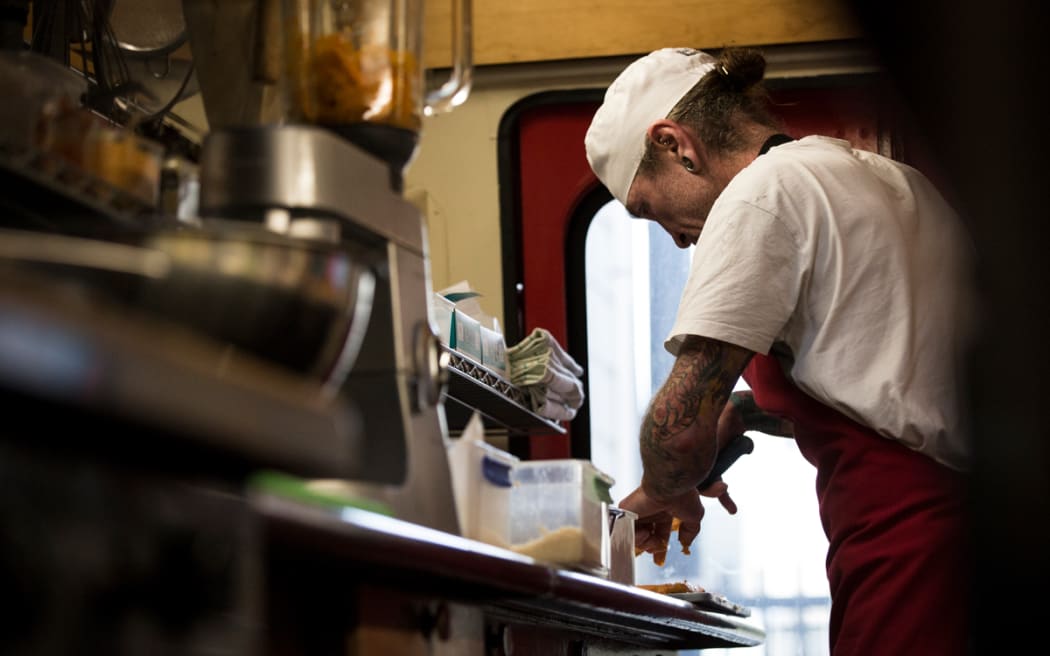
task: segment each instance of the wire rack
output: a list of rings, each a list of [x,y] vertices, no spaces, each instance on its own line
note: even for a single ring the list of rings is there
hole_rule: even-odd
[[[450,356],[449,365],[449,383],[445,397],[446,416],[451,432],[460,432],[475,410],[481,414],[487,431],[497,430],[525,434],[562,434],[566,432],[564,427],[533,412],[527,394],[498,373],[473,360],[460,352],[446,348]]]

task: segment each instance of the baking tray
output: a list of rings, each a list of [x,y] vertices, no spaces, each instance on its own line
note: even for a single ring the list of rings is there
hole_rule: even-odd
[[[741,617],[749,617],[751,613],[750,609],[730,601],[726,597],[706,592],[687,592],[683,593],[667,593],[668,596],[690,602],[698,609]]]

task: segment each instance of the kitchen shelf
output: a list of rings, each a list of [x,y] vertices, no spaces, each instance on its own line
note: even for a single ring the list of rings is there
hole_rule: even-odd
[[[459,352],[443,346],[450,357],[449,368],[449,381],[444,398],[446,418],[450,432],[456,434],[461,433],[475,410],[480,413],[487,432],[496,429],[518,434],[563,434],[567,431],[562,425],[541,416],[531,410],[527,393],[499,374]]]
[[[0,221],[4,226],[93,237],[116,238],[131,237],[170,221],[159,215],[157,207],[108,183],[53,154],[33,148],[17,148],[0,143],[0,180],[6,190],[2,205],[5,213]]]

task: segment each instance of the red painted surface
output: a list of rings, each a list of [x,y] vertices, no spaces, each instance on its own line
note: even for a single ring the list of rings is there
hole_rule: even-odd
[[[522,225],[520,247],[524,265],[522,302],[526,334],[536,327],[544,327],[563,345],[567,344],[565,261],[565,237],[570,218],[581,195],[598,184],[587,162],[583,143],[586,130],[597,106],[592,104],[539,106],[523,114],[519,126],[520,169],[519,174]]]
[[[568,104],[536,107],[522,114],[519,125],[519,169],[521,232],[520,250],[523,264],[523,284],[522,299],[525,335],[537,327],[546,328],[563,347],[567,345],[565,239],[570,218],[581,195],[599,184],[588,165],[583,144],[585,133],[597,104]],[[534,459],[567,458],[571,455],[569,432],[564,435],[538,435],[531,438],[529,458]]]
[[[795,138],[816,134],[847,140],[856,148],[879,152],[879,123],[880,109],[879,104],[872,96],[871,92],[861,88],[842,88],[825,90],[803,89],[780,90],[773,97],[776,113],[784,125],[786,133]]]

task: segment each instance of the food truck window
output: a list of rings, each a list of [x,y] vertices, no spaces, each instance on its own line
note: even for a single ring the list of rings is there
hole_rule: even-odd
[[[823,561],[827,543],[818,520],[814,468],[802,458],[792,440],[752,433],[756,451],[740,459],[724,476],[741,511],[731,517],[714,501],[709,499],[701,533],[688,556],[672,547],[663,566],[656,566],[646,554],[636,560],[638,583],[660,583],[687,580],[753,609],[752,619],[767,631],[767,644],[753,649],[758,654],[827,654],[827,621],[830,605]],[[617,480],[612,490],[614,500],[627,495],[641,478],[641,464],[637,444],[638,429],[649,399],[669,373],[674,358],[663,348],[663,340],[673,322],[679,295],[686,279],[693,249],[679,250],[656,223],[633,220],[619,202],[612,200],[601,206],[591,219],[585,242],[587,363],[592,462]]]

